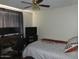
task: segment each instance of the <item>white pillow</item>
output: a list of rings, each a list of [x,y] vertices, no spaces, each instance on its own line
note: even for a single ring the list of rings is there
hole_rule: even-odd
[[[68,44],[77,43],[78,45],[78,36],[74,36],[76,37],[73,37],[68,40]]]
[[[73,37],[67,41],[69,42],[67,43],[65,48],[65,52],[70,52],[76,50],[78,47],[78,36],[74,36],[76,37]]]

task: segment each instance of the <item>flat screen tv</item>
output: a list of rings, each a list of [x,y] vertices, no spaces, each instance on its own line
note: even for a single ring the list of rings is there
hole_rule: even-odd
[[[37,27],[26,27],[25,29],[26,35],[37,35]]]
[[[14,27],[8,27],[4,28],[0,28],[0,35],[7,34],[18,33],[20,32],[20,28]]]

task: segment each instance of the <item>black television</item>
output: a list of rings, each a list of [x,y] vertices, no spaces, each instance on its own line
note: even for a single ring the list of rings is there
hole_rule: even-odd
[[[25,30],[26,35],[37,35],[37,27],[26,27]]]
[[[2,27],[1,29],[0,27],[0,35],[4,34],[2,33],[3,31]]]
[[[3,28],[0,28],[0,35],[8,34],[19,33],[20,32],[20,28],[16,27],[7,27]]]

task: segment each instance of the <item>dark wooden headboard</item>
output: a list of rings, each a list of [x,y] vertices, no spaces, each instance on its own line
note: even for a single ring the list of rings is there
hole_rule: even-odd
[[[58,43],[62,43],[66,44],[68,42],[66,41],[58,40],[52,39],[44,38],[40,40],[50,41]]]

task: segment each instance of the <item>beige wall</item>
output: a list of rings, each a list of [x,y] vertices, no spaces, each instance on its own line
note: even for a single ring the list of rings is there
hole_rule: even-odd
[[[78,24],[78,16],[77,12],[78,14],[77,7],[78,9],[77,5],[73,5],[71,6],[60,8],[53,9],[49,10],[37,11],[33,13],[33,26],[38,26],[38,34],[40,39],[43,38],[47,38],[51,39],[62,40],[66,41],[70,38],[74,36],[76,36],[78,31],[77,32],[78,28],[77,26]]]

